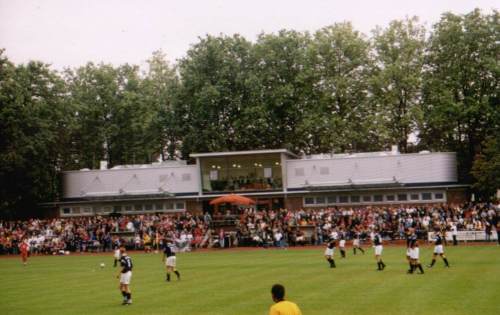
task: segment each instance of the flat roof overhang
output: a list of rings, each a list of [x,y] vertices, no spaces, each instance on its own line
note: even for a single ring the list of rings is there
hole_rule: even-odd
[[[369,191],[378,190],[389,190],[412,189],[427,189],[444,188],[448,189],[453,188],[468,188],[471,186],[466,184],[461,184],[454,182],[436,182],[434,183],[393,183],[371,184],[361,184],[357,185],[353,184],[349,185],[320,186],[307,186],[296,188],[288,188],[287,194],[301,193],[320,192],[331,192],[354,191],[360,191],[365,190]]]
[[[60,201],[54,203],[59,204],[84,203],[93,202],[104,202],[127,201],[132,201],[155,200],[178,199],[181,197],[192,196],[198,196],[198,192],[193,192],[191,193],[181,193],[175,194],[171,193],[153,194],[144,194],[122,195],[116,195],[94,196],[90,196],[74,198],[64,198]]]
[[[290,156],[294,158],[299,158],[299,156],[286,149],[272,149],[268,150],[260,150],[238,151],[219,152],[199,153],[191,153],[190,156],[191,158],[212,157],[238,156],[243,155],[253,155],[268,154],[272,154],[283,153]]]

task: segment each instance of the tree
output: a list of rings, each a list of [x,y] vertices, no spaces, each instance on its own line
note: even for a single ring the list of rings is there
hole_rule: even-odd
[[[76,126],[73,147],[78,157],[80,167],[91,168],[98,168],[100,160],[107,160],[110,166],[121,164],[150,163],[161,150],[158,142],[160,130],[155,133],[152,125],[156,122],[158,115],[158,108],[146,94],[148,90],[143,91],[143,81],[140,75],[138,66],[122,65],[116,68],[110,65],[101,64],[97,66],[89,62],[86,66],[73,70],[66,70],[66,79],[70,94],[70,99],[76,110]]]
[[[186,57],[179,62],[179,71],[182,82],[179,92],[175,110],[182,122],[182,150],[185,157],[191,152],[202,152],[246,149],[248,144],[241,137],[242,129],[246,127],[238,122],[250,101],[246,86],[246,77],[249,72],[249,52],[251,44],[247,40],[237,35],[230,37],[222,36],[218,37],[208,36],[202,39],[189,50]]]
[[[386,29],[377,28],[374,32],[373,43],[375,57],[372,77],[370,82],[373,95],[372,99],[379,111],[379,120],[385,128],[379,131],[387,132],[385,145],[397,144],[402,152],[408,152],[408,139],[411,133],[416,133],[420,118],[421,91],[422,85],[422,73],[424,62],[425,38],[425,28],[418,24],[418,18],[414,17],[410,19],[392,21]]]
[[[370,150],[378,146],[373,118],[373,110],[369,107],[368,96],[368,80],[370,63],[369,54],[369,43],[359,32],[354,30],[350,23],[339,23],[324,28],[316,32],[308,53],[310,66],[310,72],[313,78],[310,102],[305,111],[305,117],[300,131],[308,137],[306,141],[306,151],[317,152],[337,152]]]
[[[176,113],[175,106],[180,83],[175,70],[168,62],[165,54],[161,51],[156,51],[148,61],[148,69],[141,85],[141,90],[147,105],[154,113],[150,127],[147,133],[150,134],[153,141],[161,155],[162,160],[169,159],[173,159],[178,155],[177,151],[181,143],[181,120]]]
[[[483,144],[483,150],[480,154],[476,155],[471,172],[475,180],[473,187],[478,193],[481,200],[490,200],[492,196],[494,196],[500,187],[500,132],[497,132],[496,134],[486,139]]]
[[[268,148],[287,148],[293,151],[299,151],[304,147],[303,134],[300,128],[305,109],[309,106],[312,84],[307,58],[308,48],[311,40],[309,34],[292,31],[282,30],[276,34],[261,34],[252,50],[253,75],[252,87],[255,110],[251,118],[254,122],[250,125],[251,131],[258,135],[259,140],[257,142],[260,146]]]
[[[499,130],[500,112],[498,107],[499,101],[499,78],[500,70],[498,60],[500,53],[500,41],[499,12],[495,11],[489,15],[483,15],[477,9],[466,15],[457,15],[447,12],[436,25],[429,40],[423,91],[424,95],[423,112],[423,118],[419,127],[421,140],[426,146],[439,151],[443,150],[456,151],[458,155],[460,179],[467,182],[473,182],[470,172],[474,156],[482,152],[482,144],[488,135],[495,134],[495,130]]]
[[[71,110],[66,102],[64,83],[56,72],[50,70],[48,65],[38,62],[30,62],[25,65],[15,66],[0,52],[0,180],[2,184],[0,190],[0,216],[5,217],[20,217],[37,215],[36,210],[39,202],[56,200],[59,190],[58,173],[68,162],[65,158],[69,155],[66,150],[68,143],[67,130],[71,128]]]

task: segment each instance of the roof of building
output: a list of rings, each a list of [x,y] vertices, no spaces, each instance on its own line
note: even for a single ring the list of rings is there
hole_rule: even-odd
[[[299,158],[299,156],[286,149],[269,149],[267,150],[260,150],[238,151],[217,152],[199,153],[192,153],[191,152],[190,157],[194,158],[203,157],[215,157],[228,156],[247,155],[268,154],[283,153],[295,158]]]

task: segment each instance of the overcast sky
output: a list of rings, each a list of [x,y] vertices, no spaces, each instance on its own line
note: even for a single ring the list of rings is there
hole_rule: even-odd
[[[198,1],[186,0],[173,1],[123,0],[108,1],[104,0],[0,0],[0,48],[5,48],[7,56],[16,63],[39,60],[52,64],[57,70],[67,66],[73,67],[82,65],[89,61],[119,64],[125,62],[143,65],[152,52],[159,49],[163,50],[172,62],[184,56],[190,45],[197,42],[199,36],[238,33],[253,41],[260,32],[271,33],[284,28],[311,32],[336,22],[351,21],[355,28],[367,34],[377,25],[386,26],[390,20],[416,15],[429,27],[437,21],[443,12],[466,13],[479,6],[485,13],[498,8],[499,0],[407,0],[351,0],[345,1],[299,0],[203,0]]]

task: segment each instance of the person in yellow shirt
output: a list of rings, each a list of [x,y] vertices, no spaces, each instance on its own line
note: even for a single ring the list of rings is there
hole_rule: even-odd
[[[279,284],[274,284],[271,290],[272,298],[275,304],[270,307],[269,315],[302,315],[302,314],[299,308],[295,303],[288,301],[284,300],[285,294],[285,289],[283,285]]]

